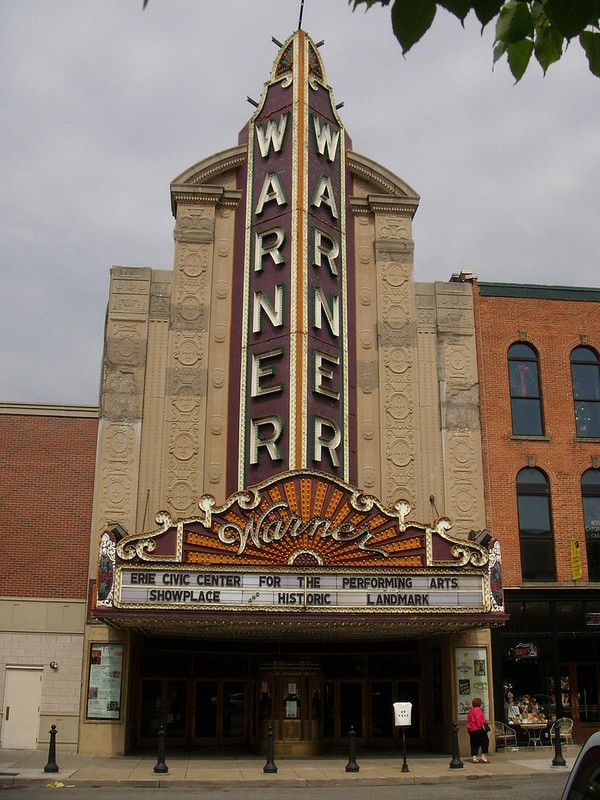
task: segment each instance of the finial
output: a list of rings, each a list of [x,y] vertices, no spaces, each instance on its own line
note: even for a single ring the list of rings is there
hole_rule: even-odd
[[[302,21],[304,6],[304,0],[301,0],[300,7],[299,18],[298,27],[299,31],[302,27]]]

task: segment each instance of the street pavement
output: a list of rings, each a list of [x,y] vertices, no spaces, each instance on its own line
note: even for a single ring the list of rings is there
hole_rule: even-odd
[[[353,766],[347,758],[327,756],[303,759],[275,759],[272,763],[278,772],[263,772],[267,763],[264,757],[249,755],[228,756],[166,753],[164,760],[160,765],[156,755],[131,755],[115,758],[57,751],[55,762],[59,772],[47,773],[48,754],[40,750],[0,750],[0,788],[16,787],[25,785],[112,786],[146,786],[150,787],[239,785],[254,786],[340,786],[358,783],[365,786],[444,783],[471,780],[483,777],[534,777],[542,773],[560,773],[566,779],[579,751],[578,745],[562,749],[566,767],[553,767],[554,749],[547,747],[508,749],[489,755],[490,763],[473,764],[467,756],[461,757],[462,767],[450,767],[455,761],[450,754],[407,753],[406,760],[408,771],[403,771],[403,754],[356,756],[357,771],[346,771],[346,766]],[[168,773],[156,773],[153,768],[165,764]]]

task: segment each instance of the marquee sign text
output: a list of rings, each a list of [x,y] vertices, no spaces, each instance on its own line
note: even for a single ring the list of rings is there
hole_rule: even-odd
[[[440,611],[452,608],[474,611],[485,610],[484,586],[482,576],[472,575],[390,574],[278,572],[247,572],[138,569],[121,569],[117,605],[123,607],[240,607],[246,609],[261,607],[280,610],[319,609],[373,609],[389,611]]]

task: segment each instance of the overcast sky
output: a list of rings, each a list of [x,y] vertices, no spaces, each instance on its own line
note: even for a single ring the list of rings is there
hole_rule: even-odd
[[[0,0],[0,249],[3,299],[0,320],[0,401],[97,404],[110,265],[173,268],[173,243],[169,183],[185,169],[205,157],[237,143],[237,134],[253,112],[246,95],[258,100],[278,50],[270,36],[283,41],[297,28],[300,0],[151,0],[144,11],[141,0]],[[480,281],[600,286],[598,243],[600,223],[600,79],[592,77],[577,42],[544,79],[536,63],[516,86],[504,62],[492,69],[492,28],[481,37],[476,19],[468,19],[465,30],[447,13],[440,10],[429,34],[404,58],[391,30],[388,7],[352,12],[346,0],[305,0],[303,27],[315,41],[326,40],[320,54],[355,150],[388,167],[422,196],[414,224],[416,280],[445,280],[461,269],[476,273]]]

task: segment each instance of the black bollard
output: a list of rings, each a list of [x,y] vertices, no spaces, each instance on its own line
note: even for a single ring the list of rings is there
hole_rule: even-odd
[[[356,734],[355,730],[352,725],[349,732],[349,759],[345,769],[346,772],[358,772],[360,768],[356,762]]]
[[[409,772],[409,770],[406,759],[406,738],[405,727],[402,728],[403,752],[403,764],[401,770],[404,773]]]
[[[456,722],[453,725],[453,757],[450,763],[450,769],[454,769],[463,768],[464,766],[459,754],[458,733],[458,726]]]
[[[268,728],[267,751],[267,761],[263,769],[263,773],[277,773],[278,769],[274,762],[274,749],[273,738],[274,738],[272,725]]]
[[[51,725],[49,746],[48,761],[44,768],[44,773],[55,773],[59,772],[59,768],[56,762],[56,738],[57,730],[55,725]]]
[[[555,722],[554,729],[554,757],[551,763],[553,767],[554,766],[561,767],[566,767],[566,762],[562,754],[562,748],[560,732],[558,722]]]
[[[164,727],[161,726],[158,732],[158,751],[157,762],[154,768],[154,773],[163,774],[168,774],[168,767],[165,762],[165,732]]]

